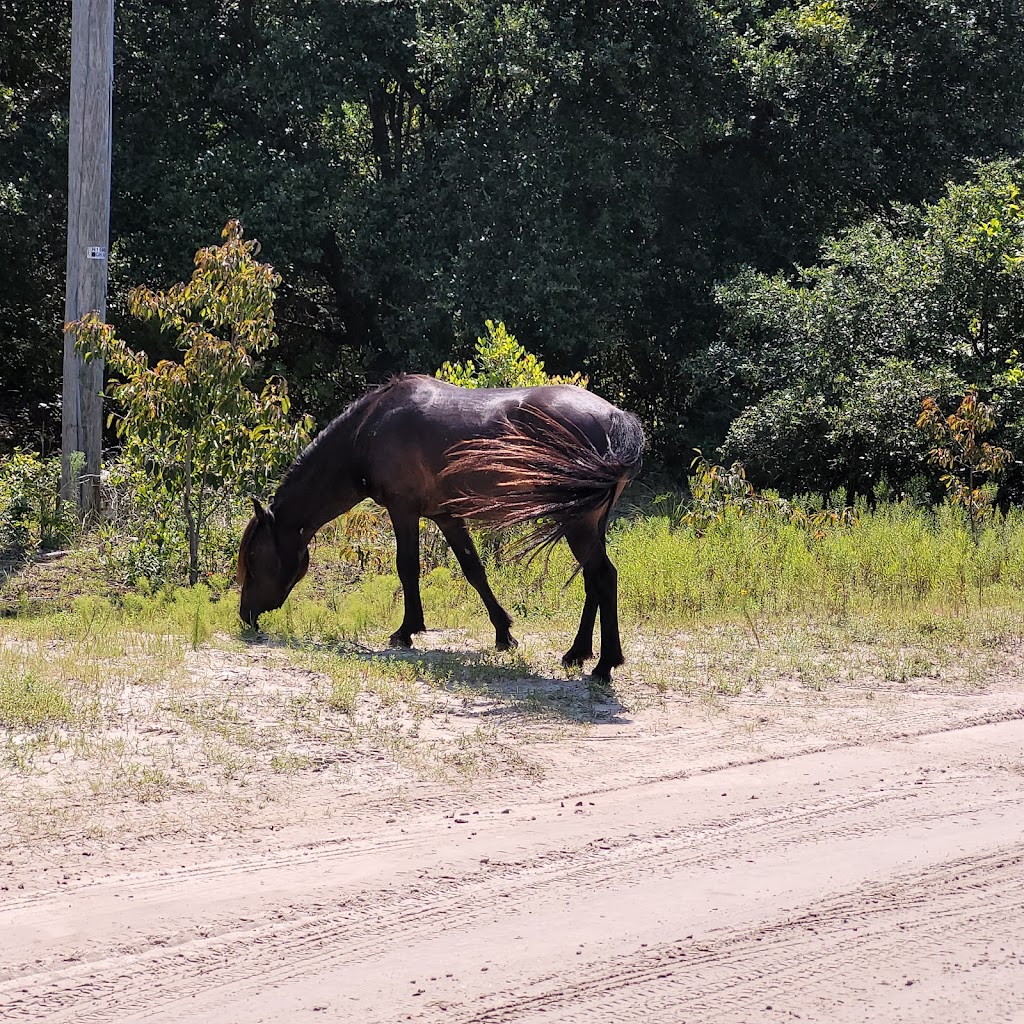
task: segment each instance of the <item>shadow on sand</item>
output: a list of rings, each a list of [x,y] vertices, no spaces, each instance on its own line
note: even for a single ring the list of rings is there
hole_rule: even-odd
[[[247,628],[242,633],[242,640],[252,647],[260,646],[314,653],[327,653],[371,664],[385,665],[399,663],[411,666],[419,678],[433,688],[455,696],[469,696],[492,702],[490,707],[476,708],[475,718],[505,717],[510,713],[544,715],[578,723],[627,724],[632,720],[627,709],[621,702],[612,684],[601,682],[585,674],[568,674],[558,678],[540,673],[518,652],[460,651],[441,648],[372,648],[354,641],[324,641],[277,636]],[[429,644],[430,631],[420,637]]]

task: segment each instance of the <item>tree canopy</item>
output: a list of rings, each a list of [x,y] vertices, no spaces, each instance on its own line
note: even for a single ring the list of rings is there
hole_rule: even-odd
[[[555,374],[584,373],[592,387],[643,415],[658,459],[683,474],[693,445],[730,444],[774,467],[751,419],[787,404],[818,423],[858,390],[875,401],[882,391],[866,374],[889,372],[892,389],[952,391],[1008,358],[1013,319],[992,319],[967,278],[976,271],[999,292],[1016,288],[1014,272],[977,270],[999,239],[940,243],[939,206],[959,225],[956,193],[1011,170],[975,171],[980,162],[1014,159],[1024,139],[1024,11],[1019,0],[779,3],[762,0],[647,0],[643,2],[426,0],[188,0],[172,6],[117,0],[110,316],[136,346],[166,356],[158,331],[129,323],[127,295],[138,281],[160,289],[187,275],[190,259],[229,218],[238,217],[283,280],[276,307],[280,346],[267,356],[267,371],[287,376],[297,409],[324,421],[365,385],[398,370],[430,372],[444,361],[468,358],[487,320],[500,321]],[[11,444],[51,421],[59,389],[65,210],[68,23],[65,11],[44,26],[26,0],[0,0],[5,29],[0,48],[0,251],[8,271],[0,280],[0,429]],[[926,289],[930,307],[907,312],[914,237],[940,248],[945,271],[925,260],[919,273],[946,280]],[[872,326],[847,353],[835,332],[853,322]],[[878,296],[856,291],[854,263],[875,276]],[[846,474],[833,451],[818,483]],[[864,375],[835,365],[840,355],[862,361]],[[971,340],[969,306],[986,333]],[[788,321],[797,306],[807,330]]]

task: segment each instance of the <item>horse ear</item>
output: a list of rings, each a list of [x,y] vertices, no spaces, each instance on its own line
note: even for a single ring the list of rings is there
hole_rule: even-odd
[[[252,496],[251,498],[256,518],[258,522],[262,525],[266,523],[268,517],[268,513],[263,507],[255,496]]]

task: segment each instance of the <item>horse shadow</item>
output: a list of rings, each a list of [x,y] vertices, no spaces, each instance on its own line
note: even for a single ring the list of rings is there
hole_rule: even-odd
[[[539,672],[518,651],[498,652],[493,650],[463,651],[439,647],[402,648],[392,647],[373,648],[351,640],[326,641],[275,636],[248,629],[241,636],[247,645],[339,655],[371,665],[387,666],[399,663],[411,666],[419,679],[434,690],[455,699],[462,697],[472,705],[472,716],[485,721],[516,716],[556,719],[579,724],[629,724],[633,719],[613,686],[579,672],[556,676]]]

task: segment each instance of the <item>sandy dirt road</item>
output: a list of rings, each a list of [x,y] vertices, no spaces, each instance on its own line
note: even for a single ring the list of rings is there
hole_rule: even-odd
[[[125,849],[70,841],[9,859],[0,900],[0,1020],[44,1022],[619,1022],[702,1024],[778,1021],[865,1022],[1024,1022],[1024,683],[1008,678],[980,693],[910,692],[871,697],[763,694],[711,714],[682,697],[636,715],[614,714],[585,733],[544,745],[542,777],[489,778],[457,788],[429,781],[388,789],[311,785],[294,794],[286,815],[270,829],[256,819],[205,837],[164,835]]]

